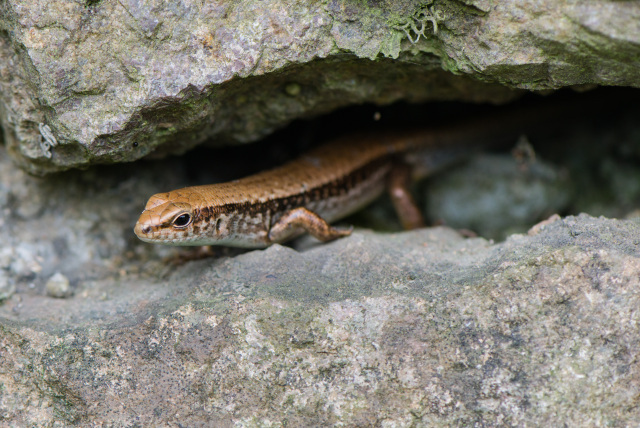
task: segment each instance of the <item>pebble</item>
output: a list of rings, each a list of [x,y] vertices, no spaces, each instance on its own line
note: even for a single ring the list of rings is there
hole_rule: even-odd
[[[70,284],[68,278],[64,275],[58,272],[51,276],[51,277],[47,282],[45,287],[47,295],[53,297],[60,298],[64,298],[68,297],[72,294]]]

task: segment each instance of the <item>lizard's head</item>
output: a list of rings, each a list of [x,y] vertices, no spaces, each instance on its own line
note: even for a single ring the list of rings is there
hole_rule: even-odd
[[[172,245],[203,245],[198,242],[202,237],[196,233],[199,214],[195,208],[199,206],[198,201],[193,199],[195,195],[191,193],[189,198],[184,198],[180,190],[154,195],[150,198],[144,210],[140,216],[135,226],[134,231],[138,238],[149,243]]]
[[[156,244],[183,246],[210,245],[222,245],[251,248],[260,248],[269,245],[267,234],[269,229],[264,227],[265,216],[261,212],[253,213],[253,217],[238,212],[237,204],[227,204],[223,196],[231,193],[227,185],[223,184],[213,190],[211,186],[206,186],[208,194],[204,193],[198,186],[152,195],[134,227],[135,234],[143,241]],[[215,198],[211,194],[223,195]]]

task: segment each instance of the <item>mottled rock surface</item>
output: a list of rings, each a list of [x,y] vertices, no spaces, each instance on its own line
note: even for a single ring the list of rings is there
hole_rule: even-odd
[[[213,144],[250,142],[296,119],[330,111],[342,106],[367,102],[384,104],[399,100],[418,101],[450,99],[499,102],[514,98],[518,89],[546,90],[575,85],[606,85],[637,86],[640,81],[640,3],[631,1],[445,1],[392,0],[383,2],[250,0],[205,3],[188,0],[174,2],[138,1],[63,0],[47,1],[8,0],[0,3],[0,118],[10,155],[23,169],[39,174],[99,163],[128,162],[150,155],[181,153],[207,140]]]
[[[331,424],[392,426],[433,425],[602,425],[627,426],[639,421],[640,346],[640,223],[582,216],[554,221],[530,236],[516,234],[503,243],[493,245],[482,239],[464,239],[451,230],[439,228],[385,236],[365,232],[302,252],[279,246],[222,259],[192,262],[165,273],[125,274],[116,281],[97,281],[74,298],[65,300],[25,295],[18,311],[13,301],[2,307],[0,330],[0,419],[11,425],[105,423],[119,425],[314,426]]]

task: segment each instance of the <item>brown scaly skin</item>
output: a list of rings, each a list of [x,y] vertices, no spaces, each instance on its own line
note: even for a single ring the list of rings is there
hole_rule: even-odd
[[[155,195],[150,198],[134,229],[137,236],[145,242],[172,245],[225,245],[239,247],[259,248],[286,241],[306,232],[323,242],[349,235],[351,231],[334,228],[328,224],[363,208],[387,189],[404,226],[408,228],[421,227],[424,222],[407,189],[411,177],[420,178],[449,163],[470,156],[476,148],[505,138],[512,141],[522,132],[525,125],[529,127],[537,125],[526,112],[507,112],[493,119],[478,118],[460,126],[451,126],[393,134],[360,135],[343,138],[313,150],[301,158],[274,169],[231,182],[185,188]],[[547,111],[543,119],[555,113]],[[541,115],[536,111],[536,119]]]

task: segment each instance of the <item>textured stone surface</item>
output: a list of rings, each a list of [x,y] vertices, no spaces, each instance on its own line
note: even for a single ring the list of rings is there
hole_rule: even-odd
[[[10,155],[25,169],[38,174],[91,164],[132,161],[151,154],[180,153],[213,137],[212,144],[252,141],[295,119],[333,110],[341,106],[366,102],[383,104],[398,100],[460,99],[470,101],[504,101],[517,95],[508,88],[545,89],[588,84],[638,86],[639,70],[640,5],[636,2],[585,1],[424,1],[410,0],[385,2],[248,0],[232,2],[88,1],[40,1],[6,0],[0,6],[0,117]]]
[[[558,168],[545,162],[538,161],[530,164],[519,164],[513,157],[492,155],[483,155],[472,160],[466,168],[448,173],[434,179],[430,184],[426,209],[430,218],[445,220],[450,227],[470,229],[482,236],[503,239],[515,231],[525,230],[539,219],[547,217],[554,213],[565,211],[571,199],[571,188],[566,169]],[[470,182],[475,184],[469,187]]]
[[[182,266],[165,275],[124,276],[116,284],[96,283],[109,297],[89,292],[72,300],[27,298],[20,316],[4,310],[0,336],[1,417],[8,424],[27,425],[57,422],[157,425],[325,425],[329,424],[403,426],[414,424],[443,425],[630,425],[640,418],[638,405],[640,334],[640,292],[639,223],[582,217],[556,220],[532,236],[515,235],[502,244],[492,245],[481,239],[464,240],[447,228],[384,236],[364,232],[302,253],[280,246],[216,261],[206,260]]]

